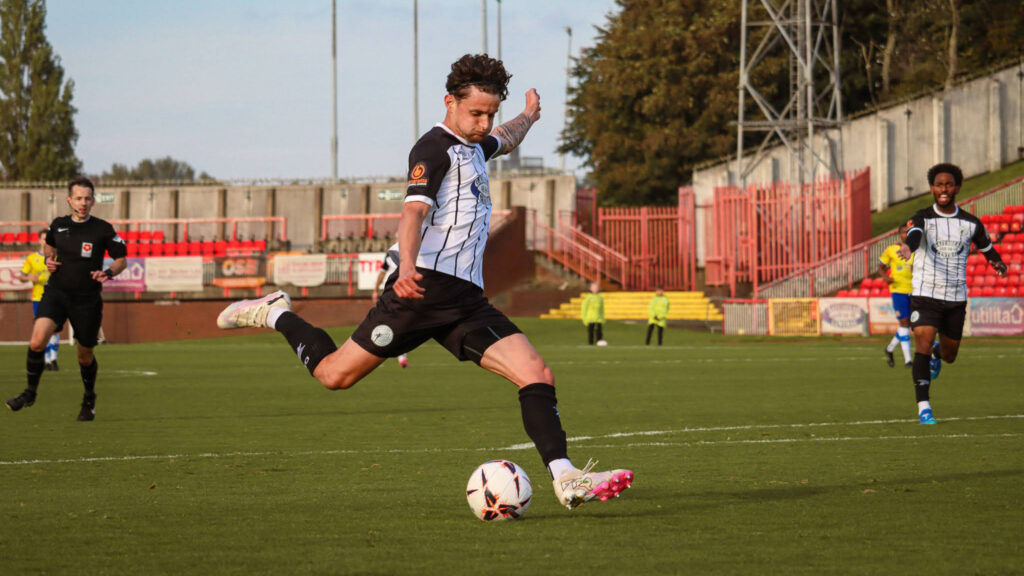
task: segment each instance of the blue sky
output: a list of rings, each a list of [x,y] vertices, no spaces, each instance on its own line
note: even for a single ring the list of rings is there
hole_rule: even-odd
[[[330,176],[331,97],[330,0],[177,0],[49,0],[46,34],[75,85],[76,122],[80,135],[76,151],[88,173],[101,173],[115,162],[134,166],[140,159],[170,155],[219,178],[309,178]],[[339,176],[403,175],[413,137],[412,64],[412,0],[338,0]],[[594,42],[595,26],[603,26],[615,0],[505,0],[502,4],[502,57],[513,76],[503,114],[506,121],[522,110],[525,90],[536,86],[542,98],[542,117],[521,148],[523,155],[544,157],[545,166],[557,167],[556,145],[564,119],[565,65],[568,46],[565,26],[573,28],[573,55]],[[451,63],[464,53],[482,50],[480,0],[419,0],[419,116],[421,133],[443,118],[444,81]],[[489,52],[497,54],[496,0],[487,0]],[[579,160],[568,156],[566,166],[575,169]]]

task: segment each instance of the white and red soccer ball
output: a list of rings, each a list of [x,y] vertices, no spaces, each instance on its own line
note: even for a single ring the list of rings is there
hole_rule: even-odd
[[[505,460],[493,460],[480,465],[472,474],[466,488],[467,500],[471,509],[483,521],[500,521],[520,518],[528,508],[532,497],[532,485],[526,473],[515,463]]]

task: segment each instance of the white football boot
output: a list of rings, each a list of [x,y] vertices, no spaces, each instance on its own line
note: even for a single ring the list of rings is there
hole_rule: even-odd
[[[279,290],[261,298],[250,300],[241,300],[230,305],[221,312],[217,319],[218,328],[225,329],[252,327],[266,327],[266,319],[271,308],[282,308],[290,311],[291,299],[287,293]]]
[[[602,472],[591,472],[592,468],[598,463],[593,460],[589,460],[583,470],[575,469],[564,473],[558,478],[553,481],[554,491],[561,504],[571,509],[593,500],[605,501],[613,497],[618,497],[622,491],[630,487],[634,476],[632,471],[620,469]]]

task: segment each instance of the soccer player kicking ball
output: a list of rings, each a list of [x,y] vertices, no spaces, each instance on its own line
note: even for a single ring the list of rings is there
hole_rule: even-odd
[[[219,328],[268,327],[281,332],[311,374],[330,390],[348,389],[391,357],[407,352],[433,338],[460,360],[470,360],[517,385],[524,426],[553,478],[554,491],[561,504],[571,509],[586,502],[618,496],[634,479],[630,470],[592,471],[591,463],[579,471],[568,458],[566,435],[561,426],[552,372],[521,331],[483,297],[483,257],[489,229],[491,206],[486,161],[516,148],[540,116],[540,101],[536,90],[527,91],[525,111],[491,133],[494,117],[506,94],[510,77],[501,62],[484,55],[466,55],[453,64],[447,80],[446,117],[415,144],[409,156],[409,181],[399,229],[399,271],[359,327],[339,349],[325,332],[291,312],[289,295],[279,291],[260,299],[237,302],[227,307],[218,318]]]
[[[898,231],[900,242],[887,248],[880,257],[880,270],[890,285],[892,304],[898,320],[899,325],[894,336],[885,349],[888,366],[893,368],[895,364],[893,353],[896,347],[900,347],[903,353],[906,367],[912,367],[912,360],[910,348],[910,304],[912,288],[913,256],[908,260],[904,260],[900,255],[901,245],[907,241],[908,225],[902,225]]]
[[[955,363],[962,335],[967,303],[966,268],[971,242],[983,254],[998,275],[1005,276],[1007,269],[979,219],[959,208],[954,201],[964,179],[960,168],[952,164],[944,163],[933,166],[926,174],[935,202],[931,207],[918,211],[907,224],[910,228],[900,250],[901,258],[908,260],[914,255],[910,322],[914,333],[915,349],[912,371],[920,423],[930,425],[936,423],[930,403],[929,391],[931,382],[938,377],[942,362]],[[941,338],[935,343],[937,333]]]
[[[372,303],[376,306],[379,295],[378,290],[383,282],[390,281],[393,276],[396,280],[398,278],[393,274],[398,271],[398,262],[400,257],[398,250],[398,243],[394,243],[388,249],[382,262],[382,267],[374,284],[372,296]],[[407,354],[401,354],[396,359],[401,368],[407,368],[409,364]],[[385,289],[387,288],[387,284],[385,284]]]

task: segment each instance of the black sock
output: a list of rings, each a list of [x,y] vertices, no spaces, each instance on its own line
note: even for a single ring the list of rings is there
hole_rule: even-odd
[[[595,342],[595,328],[596,324],[592,323],[587,325],[588,335],[588,344],[593,345]]]
[[[280,332],[286,339],[312,376],[317,365],[327,356],[337,350],[337,346],[325,331],[311,325],[296,314],[289,312],[284,312],[278,318],[275,324],[276,330]]]
[[[915,390],[917,402],[929,401],[930,377],[930,355],[917,352],[914,356],[912,370],[912,375],[915,385]]]
[[[649,324],[647,329],[645,345],[649,345],[650,343],[651,338],[655,325],[653,324]]]
[[[35,352],[30,347],[27,354],[26,367],[28,385],[26,391],[34,400],[44,367],[44,351]]]
[[[95,395],[94,390],[96,378],[98,370],[98,363],[94,357],[90,365],[79,364],[80,368],[80,371],[86,395]]]
[[[661,346],[663,342],[663,330],[664,330],[660,325],[658,328],[658,345]]]
[[[558,411],[554,386],[543,383],[534,383],[519,389],[519,397],[524,427],[528,435],[534,443],[546,467],[553,460],[567,458],[567,444],[566,435],[562,428]]]

